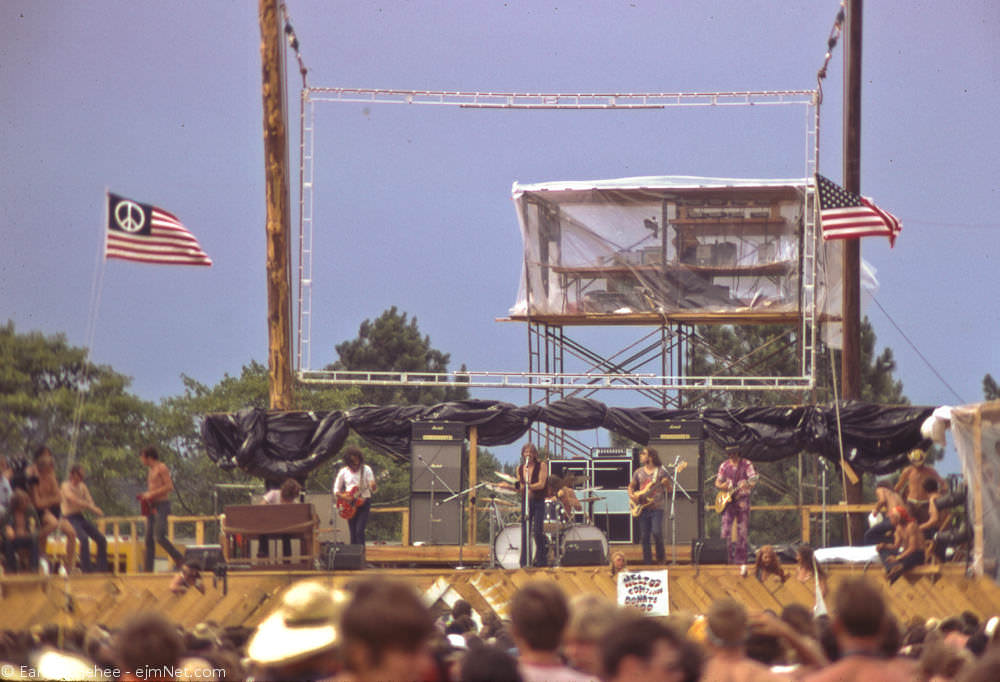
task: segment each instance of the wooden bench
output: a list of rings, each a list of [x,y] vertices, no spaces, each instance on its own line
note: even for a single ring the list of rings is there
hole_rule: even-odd
[[[319,553],[318,532],[318,518],[312,504],[292,503],[293,504],[230,505],[225,507],[221,523],[223,555],[228,566],[286,570],[290,569],[312,570]],[[254,539],[276,545],[267,557],[258,557],[251,543]],[[288,557],[283,557],[279,541],[281,536],[288,536],[299,541],[298,549],[292,542],[292,554]]]

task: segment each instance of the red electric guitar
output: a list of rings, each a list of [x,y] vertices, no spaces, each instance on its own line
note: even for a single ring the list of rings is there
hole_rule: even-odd
[[[359,496],[359,486],[353,486],[346,494],[348,498],[337,497],[336,505],[338,509],[339,517],[346,519],[350,519],[354,517],[358,509],[366,500]],[[388,477],[390,471],[386,470],[374,478],[377,481],[381,481]]]

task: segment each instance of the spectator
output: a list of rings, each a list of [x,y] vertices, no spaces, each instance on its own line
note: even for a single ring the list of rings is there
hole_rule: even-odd
[[[891,485],[887,478],[877,482],[875,490],[876,501],[870,516],[871,525],[864,535],[863,543],[867,545],[873,545],[883,542],[890,542],[895,527],[889,517],[889,510],[904,504],[903,498]]]
[[[145,612],[132,617],[124,626],[115,639],[115,658],[122,671],[121,679],[125,682],[135,682],[139,680],[157,682],[173,679],[171,671],[178,666],[183,652],[183,641],[176,627],[170,623],[162,616],[153,612]]]
[[[383,579],[367,579],[356,584],[342,619],[343,647],[346,665],[358,682],[423,679],[434,668],[428,645],[435,628],[431,614],[418,595],[407,583]]]
[[[609,629],[601,644],[601,654],[604,677],[609,682],[630,682],[637,679],[646,682],[682,682],[699,680],[700,662],[695,650],[670,628],[653,618],[629,614],[619,617]]]
[[[486,645],[478,649],[472,654],[464,657],[461,665],[458,679],[462,682],[522,682],[517,661],[507,652],[495,646]]]
[[[338,674],[340,667],[338,648],[341,643],[341,619],[347,600],[347,595],[314,581],[304,581],[295,584],[286,591],[279,606],[261,623],[247,644],[247,658],[255,669],[254,680],[313,680]]]
[[[564,664],[558,653],[569,618],[569,610],[565,596],[557,584],[548,581],[536,580],[526,584],[515,593],[509,604],[509,611],[512,623],[512,634],[519,653],[519,663],[521,675],[526,682],[587,682],[595,680],[595,676],[574,670]]]
[[[85,471],[80,465],[75,465],[71,468],[69,478],[63,482],[60,491],[62,496],[61,509],[64,517],[74,529],[80,542],[79,554],[82,571],[86,573],[92,572],[95,568],[91,561],[90,548],[90,541],[93,540],[97,546],[97,560],[96,571],[101,572],[108,572],[107,539],[84,515],[84,511],[90,511],[99,516],[103,516],[103,512],[95,503],[85,482]]]
[[[77,538],[75,530],[66,518],[62,517],[62,497],[59,483],[56,474],[53,453],[44,445],[36,450],[33,464],[27,468],[28,491],[40,521],[41,525],[38,536],[39,551],[44,554],[48,536],[56,530],[62,531],[66,539],[65,570],[72,573],[75,569],[75,561]]]
[[[201,563],[193,559],[185,562],[180,569],[175,575],[171,583],[170,588],[171,592],[175,594],[184,594],[189,588],[193,587],[203,594],[205,593],[205,588],[202,581],[201,574]]]
[[[771,673],[767,666],[749,658],[746,654],[745,645],[748,634],[748,617],[744,607],[734,599],[726,598],[713,602],[706,617],[706,646],[708,657],[703,672],[703,680],[741,679],[746,680],[764,680],[781,679]]]
[[[4,548],[8,572],[18,572],[18,551],[27,550],[29,557],[29,569],[37,572],[39,565],[39,535],[40,525],[38,517],[27,493],[21,489],[15,489],[12,496],[10,507],[0,523],[4,540]]]
[[[862,577],[848,577],[841,582],[834,596],[834,618],[832,626],[841,656],[838,661],[807,678],[811,682],[841,682],[847,680],[862,682],[893,682],[913,679],[899,666],[891,665],[884,657],[882,648],[888,613],[883,595],[875,586]]]
[[[763,581],[768,575],[775,575],[783,584],[788,576],[781,566],[780,558],[772,545],[763,545],[757,552],[755,558],[755,573],[756,577],[759,581]]]
[[[904,506],[890,510],[890,518],[896,527],[893,543],[881,543],[876,546],[885,566],[891,584],[908,570],[924,562],[924,544],[923,537],[916,519],[908,508]]]
[[[600,595],[589,593],[575,596],[569,603],[570,615],[564,638],[563,651],[570,666],[579,671],[598,676],[602,673],[601,650],[600,644],[602,639],[612,625],[619,612],[617,604]]]

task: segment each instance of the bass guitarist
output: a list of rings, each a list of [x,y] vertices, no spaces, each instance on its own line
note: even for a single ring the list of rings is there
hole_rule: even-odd
[[[347,516],[343,513],[343,509],[353,509],[354,513],[347,519],[351,544],[365,545],[365,530],[371,507],[371,499],[377,488],[377,483],[371,468],[365,464],[363,454],[359,448],[352,446],[345,450],[343,459],[345,463],[336,476],[333,487],[333,492],[342,516]]]
[[[750,510],[750,497],[752,489],[757,481],[757,475],[752,463],[741,456],[741,448],[737,445],[728,445],[725,449],[728,458],[720,465],[714,485],[720,490],[716,505],[721,514],[721,530],[727,546],[728,563],[741,566],[741,574],[745,575],[748,550],[748,529]]]
[[[639,456],[640,466],[633,474],[628,487],[628,493],[633,510],[642,507],[637,515],[643,554],[643,563],[652,564],[651,537],[655,545],[656,563],[661,564],[665,562],[665,553],[663,537],[663,521],[666,494],[671,490],[671,480],[655,449],[647,447],[642,450]]]

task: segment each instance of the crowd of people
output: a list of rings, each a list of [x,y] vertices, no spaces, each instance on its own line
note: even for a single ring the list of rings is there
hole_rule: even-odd
[[[68,574],[109,571],[107,540],[87,515],[103,516],[103,511],[95,502],[85,482],[87,473],[82,465],[72,464],[65,481],[59,482],[52,452],[46,445],[35,448],[31,463],[23,462],[15,463],[5,457],[0,457],[0,541],[5,572],[47,572],[52,568],[44,558],[49,536],[58,531],[66,538],[59,568]],[[149,446],[140,450],[139,459],[147,470],[147,489],[137,495],[146,524],[144,569],[153,570],[156,544],[164,549],[179,570],[184,557],[168,538],[167,526],[171,508],[169,497],[173,489],[171,474],[155,447]],[[96,546],[96,557],[91,557],[91,541]]]
[[[521,586],[508,602],[504,620],[491,610],[479,614],[464,600],[429,607],[411,584],[390,578],[364,577],[340,589],[310,578],[294,583],[256,628],[224,627],[209,621],[184,630],[151,611],[137,614],[119,629],[44,626],[25,632],[0,632],[0,667],[7,679],[16,671],[25,679],[178,680],[196,678],[223,680],[331,680],[335,682],[411,681],[442,682],[564,682],[786,680],[891,682],[898,680],[975,682],[1000,679],[1000,617],[983,621],[968,612],[943,620],[900,623],[891,615],[881,588],[862,575],[842,579],[831,596],[831,614],[817,616],[801,604],[790,604],[780,612],[748,613],[741,603],[725,597],[713,602],[704,614],[678,613],[663,617],[648,616],[593,593],[568,596],[556,582],[537,578]]]

